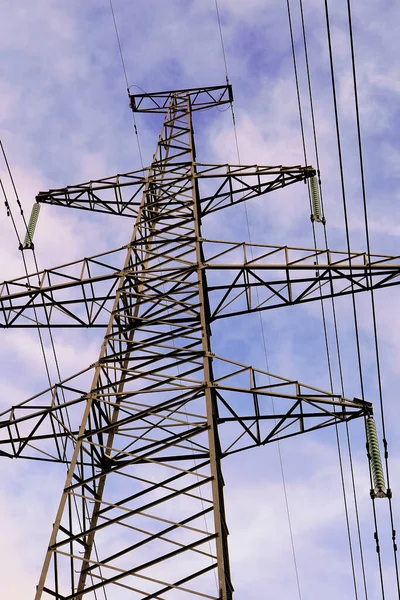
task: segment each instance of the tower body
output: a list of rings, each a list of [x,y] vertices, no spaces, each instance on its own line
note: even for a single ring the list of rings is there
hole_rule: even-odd
[[[214,323],[219,319],[351,293],[349,281],[357,282],[359,291],[391,285],[400,273],[400,265],[388,257],[291,248],[205,240],[202,230],[203,219],[232,205],[314,176],[312,167],[206,165],[197,163],[192,113],[231,102],[230,86],[223,86],[132,96],[132,110],[166,114],[151,166],[146,174],[136,172],[38,194],[37,201],[132,217],[133,231],[130,242],[122,249],[37,274],[37,285],[30,278],[4,283],[0,297],[1,316],[5,327],[38,325],[42,327],[107,327],[89,390],[81,390],[73,378],[45,391],[47,406],[40,395],[3,413],[0,423],[0,454],[66,463],[68,472],[34,600],[125,600],[207,598],[211,600],[231,600],[233,592],[229,558],[222,464],[224,456],[372,413],[370,403],[353,400],[262,371],[215,354],[211,342]],[[125,263],[116,267],[115,261],[123,254]]]

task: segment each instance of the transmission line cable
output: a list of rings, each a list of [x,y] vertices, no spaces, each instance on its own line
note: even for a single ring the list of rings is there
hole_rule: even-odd
[[[225,46],[219,8],[218,0],[215,0],[215,5],[217,21],[218,26],[222,52],[225,72],[225,76],[227,85],[231,85],[230,82]],[[234,111],[233,100],[231,100],[230,105],[234,134],[235,144],[238,161],[239,165],[241,164],[239,147],[237,131],[235,113]],[[248,216],[246,202],[244,202],[247,224],[249,230]]]
[[[365,598],[368,599],[365,565],[358,506],[357,492],[355,484],[354,467],[351,447],[349,425],[347,420],[345,426],[346,431],[347,447],[349,459],[353,498],[356,521],[358,543],[362,574]],[[315,153],[316,160],[317,172],[320,173],[320,166],[314,106],[312,90],[306,31],[303,4],[303,0],[299,0],[306,68],[309,100]],[[331,299],[331,306],[335,337],[335,343],[338,367],[341,386],[341,394],[345,396],[344,382],[340,347],[336,311],[335,300],[333,296]],[[328,369],[330,369],[330,378],[331,376],[331,368],[326,328],[326,320],[324,303],[321,297],[321,306],[327,352]],[[326,221],[323,228],[325,243],[325,250],[329,249]],[[319,183],[322,211],[324,215],[324,209],[323,194],[321,181],[319,178]],[[316,248],[315,227],[313,222],[314,244]],[[322,291],[320,287],[320,293],[322,296]]]
[[[335,422],[335,432],[342,492],[349,550],[350,560],[354,590],[356,600],[358,599],[358,594],[353,547],[351,535],[347,495],[345,484],[343,463],[341,446],[338,426]],[[292,53],[297,100],[302,143],[305,164],[308,165],[305,137],[304,124],[301,97],[293,30],[293,26],[291,13],[290,0],[287,0],[287,10]],[[334,392],[331,360],[330,355],[324,302],[322,296],[321,282],[319,285],[320,301],[322,319],[327,363],[331,392]],[[302,12],[302,18],[303,40],[305,52],[307,73],[312,121],[317,163],[317,172],[319,176],[320,171],[317,144],[317,138],[311,89],[311,85],[307,49],[305,42],[305,26]],[[312,221],[312,230],[314,243],[314,247],[316,254],[316,263],[318,266],[317,243],[315,225],[314,219]],[[323,208],[322,197],[321,181],[319,177],[318,181],[320,192],[321,204]],[[312,204],[310,188],[308,190],[310,208],[312,213]],[[324,231],[326,235],[326,223],[323,221]],[[344,389],[341,394],[344,395]]]
[[[349,459],[352,489],[357,531],[358,542],[365,598],[367,600],[368,596],[365,566],[364,555],[361,533],[357,494],[355,483],[354,467],[351,446],[349,426],[347,420],[345,426],[346,431],[347,447]],[[303,5],[303,1],[299,0],[305,57],[308,88],[312,126],[317,170],[320,174],[319,148],[318,147],[314,106],[312,91],[305,22]],[[331,307],[334,327],[336,351],[341,387],[342,396],[345,396],[344,382],[337,321],[335,301],[334,297],[331,297]],[[325,243],[325,250],[329,249],[326,221],[323,228]],[[324,324],[324,330],[326,333],[326,320],[324,304],[321,298],[321,305]],[[321,180],[319,178],[319,183],[321,203],[323,212],[324,208]],[[329,345],[327,345],[327,351],[328,368],[330,368],[329,349]],[[316,248],[315,227],[313,222],[314,244]],[[327,336],[325,332],[326,344],[327,344]],[[338,444],[341,443],[339,438]],[[322,292],[320,288],[321,296]]]
[[[333,64],[333,55],[330,31],[329,14],[328,4],[326,0],[325,6],[327,30],[331,72],[333,98],[334,104],[335,115],[336,133],[338,150],[342,188],[342,195],[346,229],[346,238],[347,242],[349,259],[350,259],[350,244],[346,198],[344,191],[344,179],[339,126],[337,101],[336,97],[335,78]],[[385,598],[385,592],[384,581],[380,548],[377,515],[374,499],[372,496],[372,502],[373,516],[375,529],[374,536],[376,543],[376,547],[382,594],[382,598]],[[356,304],[354,294],[353,284],[351,284],[354,321],[360,379],[361,391],[364,400],[364,392],[361,357],[358,329]],[[373,488],[371,466],[369,465],[371,488]]]
[[[303,116],[301,99],[299,82],[297,64],[293,30],[291,11],[290,4],[290,0],[287,0],[287,9],[289,29],[290,34],[291,46],[292,57],[293,61],[294,73],[296,88],[296,92],[298,108],[303,151],[305,164],[308,165],[307,158]],[[310,204],[311,207],[311,201]]]
[[[347,0],[349,35],[351,52],[352,72],[354,99],[356,119],[359,161],[363,206],[365,230],[368,258],[370,263],[371,250],[370,246],[369,225],[365,178],[360,117],[356,68],[351,2]],[[385,461],[387,486],[390,490],[390,484],[386,430],[385,421],[380,360],[375,301],[372,286],[370,292],[373,321],[374,343],[376,360],[380,407],[383,436],[383,442],[385,450]],[[397,558],[396,532],[394,524],[394,520],[391,495],[389,492],[389,509],[392,532],[393,548],[396,578],[397,590],[400,599],[400,589],[399,570]]]
[[[335,123],[337,147],[339,163],[343,206],[345,222],[347,248],[350,265],[350,275],[352,275],[351,271],[350,248],[350,239],[345,188],[344,181],[344,175],[342,154],[338,110],[332,46],[328,0],[324,0],[325,8],[325,16],[327,33],[331,80],[333,101],[335,118]],[[356,305],[354,291],[354,284],[351,282],[353,312],[356,344],[358,360],[358,366],[362,399],[364,400],[364,388],[360,344]],[[373,515],[375,528],[375,532],[374,536],[377,541],[376,547],[378,560],[379,574],[382,594],[382,598],[385,599],[385,589],[380,546],[378,542],[379,537],[376,510],[374,500],[373,503]]]
[[[126,84],[128,95],[129,97],[130,89],[125,61],[122,49],[121,40],[117,24],[114,8],[112,0],[109,0],[109,3],[113,21],[121,62],[123,72]],[[134,127],[134,131],[136,135],[138,151],[141,164],[142,170],[144,170],[144,165],[142,152],[140,140],[135,114],[132,110],[132,114]]]
[[[281,475],[288,526],[297,588],[299,600],[302,600],[300,582],[298,568],[290,509],[284,467],[283,458],[279,440],[277,440],[278,457]],[[215,0],[215,4],[218,27],[219,31],[227,85],[230,85],[228,67],[220,15],[218,0]],[[233,101],[230,104],[236,150],[239,166],[241,165],[241,161],[236,122]],[[267,371],[269,372],[269,365],[264,324],[260,311],[258,314],[260,325],[265,362]],[[244,206],[247,231],[250,247],[250,252],[252,260],[254,260],[250,225],[247,204],[246,200],[243,204]],[[272,406],[273,414],[275,414],[275,406],[274,399],[272,399]],[[256,291],[257,300],[259,301],[259,291],[257,286]]]
[[[333,54],[331,38],[329,13],[327,0],[325,0],[326,21],[329,55],[331,76],[331,80],[335,120],[336,138],[339,164],[342,200],[344,215],[347,250],[350,264],[350,273],[352,276],[351,261],[351,252],[349,226],[348,219],[346,193],[345,187],[342,151],[339,123],[338,108],[333,58]],[[358,363],[359,376],[362,399],[365,398],[360,346],[358,321],[354,293],[354,285],[351,281],[352,294],[353,312]]]

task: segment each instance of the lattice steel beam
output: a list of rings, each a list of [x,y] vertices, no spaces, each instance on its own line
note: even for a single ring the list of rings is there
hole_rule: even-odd
[[[175,98],[182,97],[186,97],[190,102],[190,108],[191,112],[210,108],[233,102],[233,93],[231,85],[225,85],[223,86],[211,86],[159,92],[136,94],[130,95],[130,104],[133,112],[152,113],[168,113],[171,105]]]
[[[147,205],[148,210],[165,205],[171,206],[171,201],[177,193],[179,183],[183,184],[185,189],[189,189],[187,179],[187,162],[175,162],[166,168],[162,182],[158,182],[158,173],[150,169],[150,175],[143,176],[143,170],[117,175],[107,178],[39,193],[36,198],[36,202],[129,217],[137,218],[142,194],[147,184],[151,190],[151,185],[157,184],[157,194],[152,189]],[[227,207],[310,178],[316,173],[312,167],[291,166],[225,165],[196,163],[196,171],[193,179],[200,187],[200,209],[202,217]],[[178,208],[180,201],[176,200]]]
[[[372,404],[358,399],[350,399],[211,354],[216,374],[207,386],[215,391],[218,414],[217,420],[223,432],[222,457],[255,446],[261,446],[274,441],[372,413]],[[87,392],[78,388],[77,378],[82,377],[83,372],[0,414],[0,454],[8,457],[68,463],[70,459],[68,453],[78,440],[78,434],[85,403],[88,398]],[[92,452],[85,457],[88,466],[100,460],[102,453],[102,444],[93,441],[92,432],[105,436],[113,427],[125,432],[126,438],[136,443],[143,428],[137,425],[140,421],[156,416],[162,421],[169,412],[173,411],[177,421],[169,429],[171,436],[187,427],[185,408],[191,395],[203,396],[207,387],[201,376],[200,362],[201,356],[199,352],[197,372],[171,379],[154,376],[153,363],[137,365],[137,376],[141,381],[141,387],[137,394],[128,399],[122,396],[118,421],[111,425],[106,413],[115,403],[112,397],[97,409],[102,410],[103,426],[89,424],[88,429],[92,438]],[[186,453],[164,456],[164,462],[207,458],[200,452],[194,453],[193,447],[188,447]],[[208,428],[203,415],[192,415],[194,428]],[[127,450],[124,457],[135,460],[137,464],[145,462],[147,455],[135,456]],[[174,392],[170,399],[156,404],[153,399],[168,392]],[[140,395],[142,402],[137,402]]]
[[[145,267],[148,274],[141,297],[142,306],[147,302],[152,308],[156,299],[161,307],[166,298],[175,302],[175,309],[166,322],[196,321],[198,314],[195,309],[198,304],[197,284],[195,274],[198,267],[195,259],[190,254],[193,237],[186,233],[177,240],[153,240],[152,248],[146,251],[147,240],[95,256],[0,284],[0,325],[4,327],[88,327],[106,327],[118,289],[123,294],[137,295],[135,285]],[[200,264],[201,271],[207,271],[210,308],[210,321],[252,312],[293,305],[398,285],[400,272],[400,257],[352,252],[350,256],[345,252],[203,240],[204,259]],[[128,250],[131,258],[125,267],[121,268],[122,257]],[[153,319],[142,314],[150,326]]]

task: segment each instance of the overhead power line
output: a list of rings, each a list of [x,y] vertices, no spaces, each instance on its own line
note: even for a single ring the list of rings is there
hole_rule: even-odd
[[[113,4],[113,0],[109,0],[109,3],[116,36],[119,51],[121,62],[121,64],[126,84],[128,95],[129,96],[130,87],[129,83],[124,55],[122,49],[121,40],[118,27]],[[139,156],[142,169],[144,170],[144,165],[142,152],[139,133],[136,121],[135,113],[132,113],[133,122],[134,126],[134,130],[136,137]]]

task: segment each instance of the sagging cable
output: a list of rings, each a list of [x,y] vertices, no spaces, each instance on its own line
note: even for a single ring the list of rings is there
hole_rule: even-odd
[[[371,499],[389,497],[390,492],[386,487],[385,478],[383,470],[375,419],[371,416],[366,419],[367,453],[370,463],[372,478],[374,487],[371,491]]]
[[[20,248],[21,250],[30,249],[34,249],[33,238],[34,234],[37,224],[41,206],[39,203],[35,203],[32,208],[32,209],[26,233],[23,244]]]
[[[325,217],[323,216],[322,211],[319,189],[319,182],[316,174],[309,179],[309,184],[312,206],[311,222],[315,222],[313,221],[325,223],[326,221]]]

